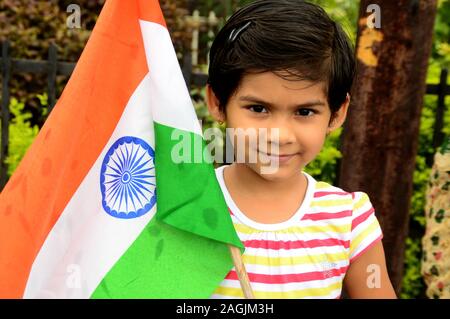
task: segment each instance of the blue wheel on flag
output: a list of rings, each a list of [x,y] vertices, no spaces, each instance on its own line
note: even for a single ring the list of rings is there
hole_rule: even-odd
[[[100,185],[102,196],[102,204],[105,211],[113,217],[126,219],[135,218],[143,215],[150,211],[156,202],[156,190],[155,167],[154,163],[155,159],[155,153],[151,146],[143,140],[136,137],[126,136],[120,138],[111,146],[103,160],[100,175]]]

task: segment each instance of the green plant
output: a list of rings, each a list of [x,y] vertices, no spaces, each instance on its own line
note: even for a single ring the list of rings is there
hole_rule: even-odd
[[[342,128],[339,128],[328,136],[323,147],[321,151],[315,159],[305,167],[305,171],[317,179],[332,184],[336,181],[336,174],[338,161],[342,156],[342,155],[338,148],[340,137],[342,132]]]
[[[399,297],[402,299],[408,299],[415,298],[419,296],[423,296],[425,287],[420,270],[420,264],[422,251],[421,242],[420,238],[413,239],[408,237],[406,241],[405,260],[407,267],[405,268],[404,275],[402,281],[402,290]]]
[[[24,112],[24,102],[19,102],[16,98],[12,98],[10,104],[10,110],[12,117],[9,127],[9,151],[5,162],[8,166],[8,175],[11,176],[25,154],[28,148],[32,143],[39,131],[39,126],[30,124],[31,114],[28,112]]]

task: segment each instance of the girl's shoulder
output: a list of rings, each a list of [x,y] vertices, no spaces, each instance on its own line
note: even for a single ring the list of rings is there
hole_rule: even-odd
[[[315,182],[314,193],[314,198],[319,201],[332,200],[336,200],[336,203],[339,202],[347,203],[351,205],[355,208],[365,205],[370,204],[370,199],[367,193],[363,191],[348,191],[332,184],[324,181],[316,180],[309,175]]]

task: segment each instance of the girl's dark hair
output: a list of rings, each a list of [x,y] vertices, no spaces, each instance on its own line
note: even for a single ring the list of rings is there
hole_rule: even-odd
[[[208,83],[219,100],[221,111],[226,112],[225,107],[229,99],[236,91],[244,74],[255,72],[262,72],[271,71],[285,78],[295,80],[308,80],[314,82],[324,82],[332,115],[340,108],[351,88],[355,72],[355,59],[352,45],[348,37],[341,27],[331,19],[321,7],[301,0],[257,0],[242,8],[232,15],[217,35],[211,47]]]

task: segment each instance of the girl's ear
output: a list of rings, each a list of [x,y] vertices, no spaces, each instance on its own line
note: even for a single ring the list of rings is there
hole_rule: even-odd
[[[348,92],[345,100],[342,104],[338,111],[334,114],[333,118],[331,119],[327,130],[327,134],[331,133],[333,131],[338,128],[342,126],[345,121],[350,102],[350,95]]]
[[[211,115],[215,120],[219,122],[223,122],[225,121],[225,117],[223,113],[221,112],[220,107],[219,108],[220,103],[212,89],[210,85],[208,83],[206,86],[206,99],[208,110]]]

